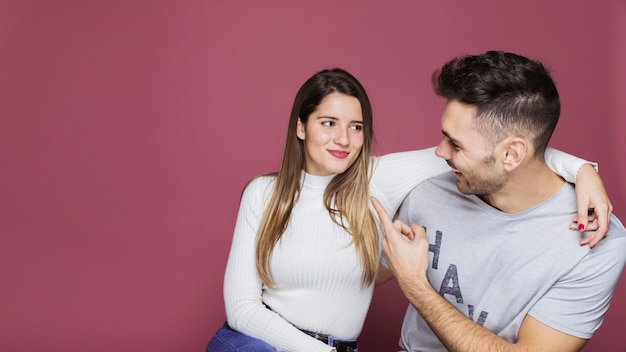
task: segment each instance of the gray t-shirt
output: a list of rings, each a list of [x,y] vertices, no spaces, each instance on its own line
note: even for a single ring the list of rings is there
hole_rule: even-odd
[[[608,235],[594,249],[578,244],[582,234],[567,227],[576,215],[576,198],[573,186],[567,183],[550,199],[532,208],[517,214],[504,213],[490,206],[477,197],[464,195],[458,191],[453,174],[448,173],[418,185],[406,199],[398,214],[398,218],[408,224],[419,224],[426,228],[430,245],[428,277],[432,286],[467,317],[508,341],[515,342],[520,325],[526,314],[559,331],[582,338],[590,338],[600,325],[607,310],[612,294],[626,262],[626,230],[618,219],[612,216]],[[407,351],[447,351],[412,305],[409,305],[403,322],[401,344]]]

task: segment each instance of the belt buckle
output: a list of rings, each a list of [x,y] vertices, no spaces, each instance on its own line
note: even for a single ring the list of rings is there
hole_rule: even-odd
[[[338,341],[334,340],[332,344],[337,350],[337,352],[354,352],[354,348]],[[326,335],[318,334],[320,333],[315,333],[315,335],[312,335],[314,338],[327,344],[329,344],[329,337]]]
[[[339,343],[336,345],[337,352],[354,352],[354,350],[351,346],[347,346],[343,344]]]

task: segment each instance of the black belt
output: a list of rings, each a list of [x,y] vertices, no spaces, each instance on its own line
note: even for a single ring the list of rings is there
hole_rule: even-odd
[[[334,339],[332,346],[336,348],[338,352],[352,352],[357,349],[357,341],[346,341]],[[307,331],[305,330],[301,330],[304,332],[318,340],[319,340],[329,345],[329,338],[327,335],[319,334]]]

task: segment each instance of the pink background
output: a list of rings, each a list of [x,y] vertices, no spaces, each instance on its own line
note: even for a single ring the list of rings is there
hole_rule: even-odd
[[[222,280],[240,194],[245,183],[255,175],[277,170],[294,93],[304,80],[322,68],[340,66],[355,74],[367,88],[374,106],[378,154],[434,146],[440,138],[439,118],[444,104],[431,93],[430,74],[452,56],[494,49],[513,51],[544,61],[553,71],[562,96],[563,114],[551,145],[600,163],[600,170],[619,216],[626,220],[626,158],[626,103],[626,2],[622,0],[593,1],[379,1],[163,1],[3,0],[0,8],[0,351],[203,351],[208,340],[225,319],[222,295]],[[394,351],[406,303],[393,282],[378,288],[361,340],[361,352]],[[626,324],[626,280],[621,281],[604,325],[584,351],[626,351],[623,329]]]

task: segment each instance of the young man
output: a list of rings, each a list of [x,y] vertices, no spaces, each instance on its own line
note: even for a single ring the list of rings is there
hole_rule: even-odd
[[[626,230],[616,217],[611,216],[607,236],[596,246],[580,246],[580,233],[562,226],[577,215],[575,189],[547,167],[543,155],[560,115],[560,104],[557,90],[549,74],[541,63],[511,53],[488,52],[482,55],[457,58],[445,64],[433,77],[434,92],[448,100],[442,119],[443,138],[435,153],[447,161],[453,171],[417,186],[406,199],[394,224],[375,198],[373,202],[382,220],[386,235],[383,241],[385,259],[410,303],[403,323],[401,345],[406,351],[579,351],[600,325],[607,310],[615,287],[626,262]]]

